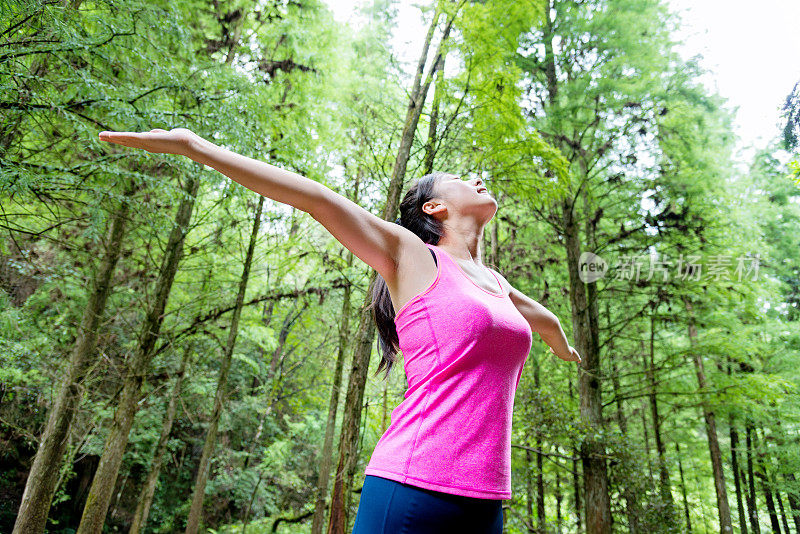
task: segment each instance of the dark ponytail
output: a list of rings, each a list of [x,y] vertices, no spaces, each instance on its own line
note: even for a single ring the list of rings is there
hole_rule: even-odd
[[[421,177],[413,183],[400,204],[400,216],[394,221],[419,236],[423,242],[436,245],[443,234],[443,224],[422,210],[423,205],[435,196],[435,185],[440,178],[449,176],[449,173],[435,172]],[[395,360],[395,356],[399,349],[399,338],[394,321],[395,312],[385,280],[377,273],[372,292],[372,302],[369,307],[373,309],[373,315],[379,335],[379,343],[382,355],[381,360],[375,373],[376,376],[385,368],[385,378],[387,377]]]

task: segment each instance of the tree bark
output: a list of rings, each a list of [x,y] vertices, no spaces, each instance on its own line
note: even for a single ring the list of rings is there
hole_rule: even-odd
[[[327,534],[344,534],[348,527],[349,499],[351,480],[355,469],[363,399],[375,331],[375,326],[370,307],[372,291],[376,278],[376,272],[372,270],[365,300],[359,311],[359,323],[350,373],[340,436],[339,454],[331,502],[331,512]],[[389,186],[387,200],[382,215],[383,220],[394,220],[398,209],[412,144],[428,90],[443,54],[443,45],[447,40],[458,8],[448,19],[424,83],[422,78],[432,39],[440,17],[439,3],[427,33],[418,65],[407,109],[407,113]]]
[[[712,466],[717,500],[720,534],[732,534],[733,530],[724,476],[721,454],[716,427],[715,415],[703,397],[702,407]],[[707,389],[707,383],[703,363],[702,356],[698,350],[694,350],[693,358],[697,376],[700,393],[704,396]],[[684,301],[689,317],[688,336],[693,349],[697,344],[697,333],[692,312],[692,306],[688,299]]]
[[[647,370],[647,376],[649,383],[649,395],[650,405],[653,422],[654,438],[657,452],[660,486],[660,493],[662,501],[667,508],[667,514],[671,520],[674,514],[674,502],[672,496],[670,479],[666,464],[666,455],[661,433],[660,415],[658,410],[656,380],[656,373],[654,359],[654,335],[655,319],[651,313],[650,320],[650,329],[649,360]]]
[[[691,533],[692,531],[691,521],[688,502],[685,480],[682,467],[682,463],[678,441],[675,442],[676,455],[678,463],[683,501],[686,524],[686,532]]]
[[[765,454],[763,450],[759,450],[754,461],[755,465],[755,472],[760,481],[762,492],[764,495],[768,513],[772,529],[772,534],[781,534],[781,528],[774,501],[772,489],[769,482],[766,466],[762,459]],[[759,449],[761,449],[759,439],[758,432],[753,428],[753,445]]]
[[[532,454],[530,450],[526,449],[525,451],[526,469],[526,512],[528,531],[532,533],[535,532],[533,528],[534,520],[533,507],[534,496],[532,474]]]
[[[607,470],[604,444],[594,436],[603,426],[599,358],[590,328],[589,304],[586,293],[586,287],[579,277],[580,238],[572,203],[565,200],[562,205],[562,217],[570,285],[570,305],[572,312],[573,335],[575,339],[576,348],[583,357],[583,362],[579,366],[579,390],[581,417],[591,429],[590,433],[581,444],[580,451],[584,479],[586,530],[587,534],[611,534],[611,517]]]
[[[260,227],[265,197],[260,194],[253,224],[248,247],[239,286],[225,350],[220,369],[212,413],[198,468],[190,511],[187,519],[186,534],[197,534],[200,524],[206,484],[209,476],[211,458],[216,447],[219,420],[225,405],[227,393],[227,383],[238,332],[238,326],[243,306],[256,244]]]
[[[611,376],[617,414],[617,420],[622,436],[627,436],[627,421],[624,412],[620,388],[618,370],[616,364],[616,359],[614,355],[613,344],[610,344],[609,348],[612,375]],[[626,485],[623,491],[623,495],[626,501],[626,514],[630,534],[640,534],[639,519],[641,512],[639,502],[632,488]]]
[[[347,531],[348,513],[345,504],[350,486],[349,479],[352,472],[358,442],[361,411],[373,338],[375,333],[374,321],[364,320],[368,312],[365,302],[358,313],[361,318],[357,335],[344,409],[340,436],[339,455],[331,500],[331,514],[327,530],[328,534],[343,534]],[[371,294],[376,274],[373,269],[367,294]]]
[[[737,506],[741,534],[748,534],[747,518],[745,512],[742,497],[742,492],[740,472],[738,457],[738,450],[739,446],[738,437],[738,432],[735,425],[735,419],[731,417],[729,425],[729,431],[731,446],[731,460],[736,494]]]
[[[537,470],[536,481],[537,509],[537,532],[540,534],[546,534],[546,529],[545,504],[544,497],[543,460],[542,448],[543,446],[541,436],[537,431],[536,444],[536,466]],[[540,389],[540,370],[538,358],[534,358],[534,387],[538,392]]]
[[[582,531],[581,496],[579,453],[578,447],[573,444],[572,447],[573,463],[572,467],[573,503],[573,510],[575,511],[576,519],[576,531],[580,533]],[[568,379],[568,386],[569,396],[571,401],[574,399],[572,378],[571,375]]]
[[[129,534],[138,534],[146,526],[150,508],[167,448],[168,442],[175,416],[188,360],[193,350],[190,343],[185,348],[170,396],[162,425],[162,429],[154,452],[149,471],[134,514]]]
[[[800,500],[797,495],[796,491],[791,490],[787,492],[787,496],[795,527],[796,532],[800,534]],[[795,486],[796,479],[793,473],[784,473],[784,478],[790,486]]]
[[[760,529],[760,524],[758,516],[757,501],[755,486],[754,463],[753,454],[752,431],[752,425],[748,419],[745,423],[746,436],[745,437],[746,441],[747,457],[748,486],[747,502],[751,529],[754,534],[761,534]]]
[[[98,336],[98,327],[103,315],[111,288],[111,280],[120,256],[129,212],[129,201],[137,189],[132,182],[127,185],[123,200],[111,215],[106,250],[94,278],[90,295],[86,304],[71,353],[69,368],[60,388],[54,404],[50,411],[26,484],[12,534],[44,533],[53,495],[69,438],[70,429],[83,394],[81,385],[87,374],[95,352]]]
[[[426,142],[423,169],[423,174],[428,174],[433,172],[434,162],[436,153],[437,133],[440,103],[444,89],[444,83],[443,79],[444,69],[444,59],[442,59],[440,67],[437,72],[433,98],[430,116],[428,137]]]
[[[562,515],[562,503],[563,497],[561,489],[560,473],[556,471],[555,497],[556,501],[556,534],[562,534],[562,524],[563,520]]]
[[[779,491],[776,488],[775,495],[775,500],[777,501],[781,519],[781,523],[786,534],[790,534],[790,528],[788,522],[787,516],[781,496]]]
[[[156,285],[154,300],[150,305],[139,335],[139,345],[128,366],[120,398],[87,499],[77,534],[101,534],[113,490],[136,412],[149,365],[152,358],[163,320],[164,312],[182,254],[185,239],[199,186],[199,172],[190,172],[184,188],[187,194],[181,201],[175,217],[175,224],[169,236]]]
[[[335,432],[335,426],[342,380],[344,361],[350,335],[350,313],[351,287],[348,283],[344,289],[339,332],[339,338],[337,360],[330,398],[324,442],[321,454],[321,462],[317,484],[315,510],[312,525],[312,534],[321,534],[324,524],[328,489],[332,460],[333,439]],[[353,265],[353,255],[348,250],[346,254],[348,267]],[[358,198],[358,179],[356,185],[355,202]]]

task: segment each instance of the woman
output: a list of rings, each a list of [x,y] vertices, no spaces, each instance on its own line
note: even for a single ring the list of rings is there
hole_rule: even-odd
[[[497,204],[479,178],[467,182],[452,174],[434,173],[415,181],[401,203],[399,224],[388,223],[316,181],[224,149],[183,128],[145,132],[100,132],[100,140],[159,153],[179,154],[209,166],[259,194],[304,211],[323,225],[333,236],[380,275],[375,286],[372,305],[383,353],[378,370],[391,368],[397,348],[403,351],[408,386],[404,401],[392,412],[391,424],[378,443],[368,465],[353,534],[408,533],[502,533],[502,499],[511,498],[510,469],[511,418],[515,391],[536,330],[558,358],[580,362],[580,355],[569,344],[558,319],[544,307],[512,287],[498,272],[482,265],[479,246],[486,225],[496,213]]]

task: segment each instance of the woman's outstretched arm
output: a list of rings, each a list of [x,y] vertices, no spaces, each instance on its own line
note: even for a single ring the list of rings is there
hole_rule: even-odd
[[[324,226],[333,236],[358,257],[373,268],[387,280],[394,279],[399,252],[405,243],[414,243],[414,238],[420,242],[418,247],[425,248],[420,239],[405,228],[379,218],[355,203],[320,183],[290,171],[241,155],[219,146],[184,128],[168,130],[155,129],[148,132],[103,132],[99,134],[100,140],[157,153],[170,153],[187,156],[193,160],[213,168],[247,188],[275,201],[288,204],[309,214]]]

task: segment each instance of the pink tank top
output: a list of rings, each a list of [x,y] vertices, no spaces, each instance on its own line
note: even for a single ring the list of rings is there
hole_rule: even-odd
[[[531,327],[505,292],[495,293],[478,286],[445,251],[437,246],[428,244],[437,258],[437,277],[428,288],[405,304],[398,312],[395,319],[408,385],[403,401],[392,411],[390,425],[377,444],[364,473],[432,490],[470,497],[497,499],[511,499],[511,426],[515,392],[532,343]]]

